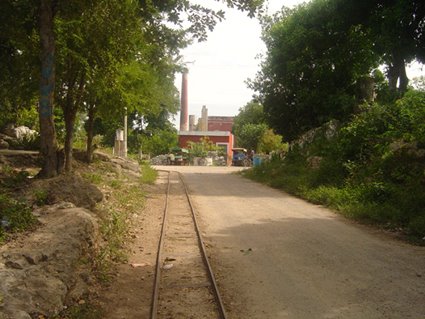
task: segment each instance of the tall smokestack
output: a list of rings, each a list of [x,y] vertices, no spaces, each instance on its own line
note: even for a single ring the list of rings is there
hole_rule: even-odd
[[[180,126],[180,131],[188,131],[188,95],[187,78],[188,70],[184,70],[182,74],[182,82],[181,95]]]
[[[208,131],[208,110],[206,106],[204,105],[202,108],[201,113],[202,117],[201,126],[201,131]]]

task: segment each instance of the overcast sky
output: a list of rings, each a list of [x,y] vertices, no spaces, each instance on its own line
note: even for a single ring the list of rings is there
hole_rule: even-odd
[[[260,60],[256,58],[260,53],[265,53],[265,47],[260,38],[261,30],[259,23],[255,18],[249,18],[246,14],[235,9],[230,9],[217,2],[210,0],[211,4],[223,8],[226,12],[226,20],[219,22],[212,33],[210,31],[207,42],[195,43],[183,51],[184,61],[195,61],[189,65],[188,84],[189,114],[194,114],[199,118],[203,104],[207,106],[209,115],[222,116],[236,116],[240,108],[250,101],[254,92],[248,89],[245,82],[248,78],[254,78],[256,73],[259,69]],[[303,1],[297,0],[269,0],[269,14],[279,10],[283,5],[292,6]],[[181,87],[181,75],[177,73],[175,85],[180,91]],[[179,123],[179,113],[175,122]],[[206,5],[206,1],[202,0],[201,4]]]
[[[183,51],[184,61],[194,61],[193,65],[189,63],[188,86],[189,114],[194,114],[199,118],[203,104],[207,106],[209,115],[218,116],[234,116],[238,114],[240,108],[250,101],[254,92],[247,88],[245,81],[249,78],[254,78],[256,73],[259,69],[260,60],[256,57],[260,54],[265,52],[265,46],[260,38],[261,30],[259,22],[246,16],[246,14],[235,9],[229,9],[224,7],[226,12],[226,20],[218,23],[213,32],[210,33],[207,42],[195,43]],[[290,7],[305,1],[299,0],[269,0],[269,13],[273,13],[279,10],[283,5]],[[175,85],[180,91],[181,87],[181,75],[177,73]],[[198,0],[201,4],[206,5],[206,0]],[[211,0],[209,1],[216,6],[220,4]],[[179,113],[174,122],[179,123]]]

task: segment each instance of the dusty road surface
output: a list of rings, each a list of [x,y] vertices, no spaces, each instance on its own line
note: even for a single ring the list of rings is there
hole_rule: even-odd
[[[202,167],[172,167],[172,169],[181,171],[192,195],[219,285],[229,318],[247,319],[304,318],[404,318],[425,319],[425,247],[417,247],[397,241],[378,231],[349,222],[322,207],[310,204],[281,192],[250,181],[231,173],[236,168]]]

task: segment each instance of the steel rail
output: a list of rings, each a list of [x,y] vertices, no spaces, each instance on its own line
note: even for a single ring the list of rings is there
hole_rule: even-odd
[[[161,232],[159,241],[158,245],[158,249],[156,261],[156,265],[154,283],[153,293],[152,297],[151,310],[150,319],[156,319],[157,317],[158,301],[160,280],[161,268],[161,260],[162,250],[164,245],[165,229],[167,220],[168,206],[169,201],[170,185],[171,185],[170,180],[171,173],[172,172],[168,171],[168,177],[166,195],[165,205],[163,215],[163,220],[161,228]]]
[[[181,173],[178,173],[183,185],[191,210],[196,232],[198,236],[198,242],[202,255],[203,259],[208,271],[208,275],[212,283],[214,295],[217,303],[220,316],[221,319],[227,319],[227,317],[223,301],[222,300],[214,274],[206,252],[206,249],[203,240],[202,235],[199,229],[196,213],[193,203],[186,184],[183,177]]]
[[[227,317],[222,299],[220,295],[218,287],[211,265],[210,265],[201,233],[199,229],[198,222],[196,216],[196,212],[186,184],[182,175],[180,172],[176,172],[181,180],[190,208],[195,230],[197,235],[198,243],[204,263],[207,269],[208,276],[212,284],[212,289],[218,308],[220,319],[227,319]],[[160,237],[156,262],[156,268],[154,282],[154,289],[152,297],[151,310],[151,319],[157,319],[158,303],[161,268],[161,257],[164,244],[166,218],[167,218],[170,187],[170,181],[171,171],[168,171],[168,182],[166,196],[166,201],[164,211]]]

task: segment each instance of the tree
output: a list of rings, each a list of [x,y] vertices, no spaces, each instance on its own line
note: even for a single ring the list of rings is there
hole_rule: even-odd
[[[56,136],[54,124],[53,111],[54,96],[56,75],[55,70],[55,50],[54,19],[56,11],[55,5],[55,1],[51,0],[40,0],[39,15],[39,33],[41,45],[40,55],[41,61],[40,99],[39,102],[40,142],[40,150],[43,160],[43,164],[39,176],[48,178],[55,176],[59,173],[58,169]]]
[[[281,151],[285,149],[286,149],[287,145],[282,143],[282,136],[275,134],[272,129],[267,129],[262,135],[258,143],[257,150],[258,151],[256,152],[269,154],[273,151]]]
[[[51,177],[58,173],[56,133],[54,127],[54,94],[56,90],[58,104],[62,107],[67,131],[65,143],[66,169],[71,170],[73,128],[77,112],[87,106],[88,114],[94,116],[94,111],[101,106],[99,96],[109,95],[100,90],[118,78],[117,71],[126,66],[138,64],[156,83],[142,94],[147,97],[151,92],[150,88],[161,91],[167,84],[161,83],[165,65],[175,69],[180,49],[188,45],[194,39],[205,40],[207,32],[213,28],[223,17],[223,11],[215,11],[186,0],[147,1],[143,0],[116,1],[108,0],[87,1],[83,0],[62,1],[58,0],[42,0],[38,3],[28,0],[18,0],[1,4],[12,26],[28,27],[29,33],[37,27],[40,44],[41,70],[39,89],[39,115],[41,139],[41,153],[43,157],[43,166],[39,176]],[[0,34],[1,40],[8,45],[0,48],[0,54],[5,53],[16,61],[16,53],[25,57],[35,50],[17,48],[13,34]],[[226,0],[227,5],[236,7],[253,15],[262,0]],[[93,76],[107,74],[110,78],[94,89],[88,89],[98,79]],[[23,8],[24,15],[13,15],[15,8]],[[0,30],[14,30],[1,21]],[[170,69],[167,69],[165,81],[170,82]],[[183,24],[183,17],[188,17],[189,26]],[[7,82],[7,77],[0,77],[0,82]],[[126,103],[120,103],[117,114]],[[26,76],[28,81],[34,80],[34,76]],[[119,85],[112,85],[116,91],[120,89]],[[151,76],[160,69],[158,77]],[[144,81],[138,76],[139,83]],[[26,24],[19,21],[31,22]]]
[[[33,8],[23,1],[1,1],[0,4],[0,107],[0,127],[9,123],[18,124],[21,117],[20,113],[32,109],[37,105],[40,74],[38,53],[39,49],[38,32],[36,28],[37,21],[34,17]],[[33,128],[38,130],[38,119],[35,124]]]
[[[357,80],[369,74],[372,69],[378,65],[379,58],[371,49],[373,43],[369,36],[368,30],[360,25],[347,26],[345,21],[339,18],[336,1],[322,0],[316,0],[306,4],[301,5],[292,10],[284,10],[281,16],[266,20],[264,24],[263,37],[268,51],[266,59],[262,64],[262,69],[257,78],[251,85],[258,92],[270,125],[289,140],[296,138],[301,133],[318,126],[333,118],[345,120],[353,111],[356,101],[355,90]]]
[[[244,107],[239,109],[239,113],[234,119],[233,127],[232,129],[234,136],[238,137],[244,125],[249,124],[261,124],[266,122],[265,116],[262,105],[256,102],[252,101],[252,102],[247,103]]]

